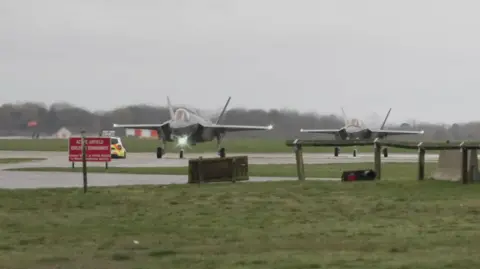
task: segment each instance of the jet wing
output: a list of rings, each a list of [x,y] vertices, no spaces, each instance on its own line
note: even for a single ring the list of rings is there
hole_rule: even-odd
[[[395,135],[407,135],[420,134],[424,134],[424,132],[423,130],[419,131],[399,130],[388,130],[376,129],[378,130],[371,129],[372,133],[375,133],[381,135],[390,135],[388,136]]]
[[[214,124],[210,125],[206,125],[203,127],[208,128],[218,129],[224,132],[247,131],[262,130],[271,130],[273,129],[273,125],[263,126],[240,125],[231,125],[217,124]]]
[[[163,127],[169,123],[169,121],[166,122],[158,124],[113,124],[113,127],[116,128],[124,128],[141,129],[146,129],[155,130],[159,129]]]
[[[332,134],[336,134],[340,132],[342,130],[340,129],[300,129],[300,132],[305,133],[315,133]]]

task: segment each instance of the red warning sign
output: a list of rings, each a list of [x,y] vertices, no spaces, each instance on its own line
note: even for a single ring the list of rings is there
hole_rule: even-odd
[[[86,162],[110,162],[111,158],[110,137],[86,137]],[[69,137],[69,162],[82,162],[82,148],[81,137]]]

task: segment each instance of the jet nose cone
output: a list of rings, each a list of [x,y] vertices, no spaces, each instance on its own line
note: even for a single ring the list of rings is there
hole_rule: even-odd
[[[172,129],[172,135],[179,136],[183,135],[183,131],[179,129]]]
[[[196,131],[197,127],[197,125],[196,124],[192,124],[185,122],[178,121],[170,123],[170,127],[173,135],[179,136],[187,134],[190,134]]]

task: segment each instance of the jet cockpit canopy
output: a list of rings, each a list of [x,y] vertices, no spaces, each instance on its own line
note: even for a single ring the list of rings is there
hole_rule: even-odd
[[[348,126],[359,127],[363,127],[364,123],[363,125],[363,122],[358,119],[354,118],[349,120],[348,120],[347,124]]]
[[[186,109],[182,108],[178,108],[175,112],[174,114],[174,118],[175,120],[188,121],[190,120],[190,115],[188,111]]]

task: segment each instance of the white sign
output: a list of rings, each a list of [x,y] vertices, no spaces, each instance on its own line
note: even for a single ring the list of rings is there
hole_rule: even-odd
[[[115,136],[115,131],[113,130],[102,130],[101,135],[103,137],[111,137]]]

